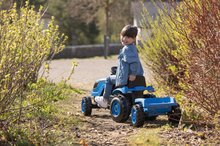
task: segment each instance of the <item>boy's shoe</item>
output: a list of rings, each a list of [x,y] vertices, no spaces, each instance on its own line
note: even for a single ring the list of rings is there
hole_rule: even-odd
[[[104,100],[103,96],[96,96],[94,100],[95,100],[95,101],[100,107],[107,108],[108,104],[106,100],[105,102],[105,98]]]

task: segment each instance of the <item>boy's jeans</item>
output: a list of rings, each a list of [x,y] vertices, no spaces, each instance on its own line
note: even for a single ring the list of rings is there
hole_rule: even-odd
[[[115,86],[116,80],[116,75],[110,75],[110,76],[106,78],[106,86],[104,91],[104,95],[103,96],[105,100],[109,102],[109,100],[112,90],[114,84]]]

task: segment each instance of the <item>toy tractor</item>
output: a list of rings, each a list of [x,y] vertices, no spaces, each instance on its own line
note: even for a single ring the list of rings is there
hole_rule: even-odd
[[[153,93],[155,89],[151,86],[146,86],[145,78],[142,76],[136,76],[135,81],[129,82],[127,86],[120,87],[116,87],[113,89],[111,99],[108,108],[110,112],[112,119],[117,122],[126,122],[131,115],[131,122],[134,127],[139,127],[143,126],[144,122],[147,120],[154,120],[160,115],[168,115],[168,121],[173,124],[178,123],[181,117],[181,111],[179,105],[173,97],[156,97]],[[86,116],[90,116],[93,108],[100,108],[94,99],[97,96],[102,96],[104,91],[105,85],[105,79],[98,79],[95,83],[91,92],[91,96],[83,97],[81,104],[81,109],[82,113]],[[116,69],[112,67],[112,74],[115,74]],[[143,94],[144,90],[148,90],[148,94]]]

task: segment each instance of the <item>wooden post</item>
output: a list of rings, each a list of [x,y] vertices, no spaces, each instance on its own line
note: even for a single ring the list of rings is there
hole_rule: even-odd
[[[105,24],[105,28],[104,43],[104,54],[106,60],[108,55],[109,50],[108,52],[109,48],[109,6],[110,2],[109,4],[110,1],[108,0],[104,1],[106,2],[105,7],[105,22],[106,20]]]
[[[104,56],[106,60],[108,56],[109,54],[109,36],[105,35],[104,36]]]

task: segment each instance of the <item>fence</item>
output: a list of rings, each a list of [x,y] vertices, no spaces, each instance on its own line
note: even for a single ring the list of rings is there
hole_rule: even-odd
[[[104,44],[97,44],[93,45],[84,45],[70,46],[66,46],[68,47],[64,48],[65,49],[54,56],[54,59],[69,58],[85,58],[97,56],[103,56],[104,58],[105,53]],[[122,48],[122,45],[120,44],[109,44],[108,56],[109,55],[113,55],[118,54],[120,49]]]

